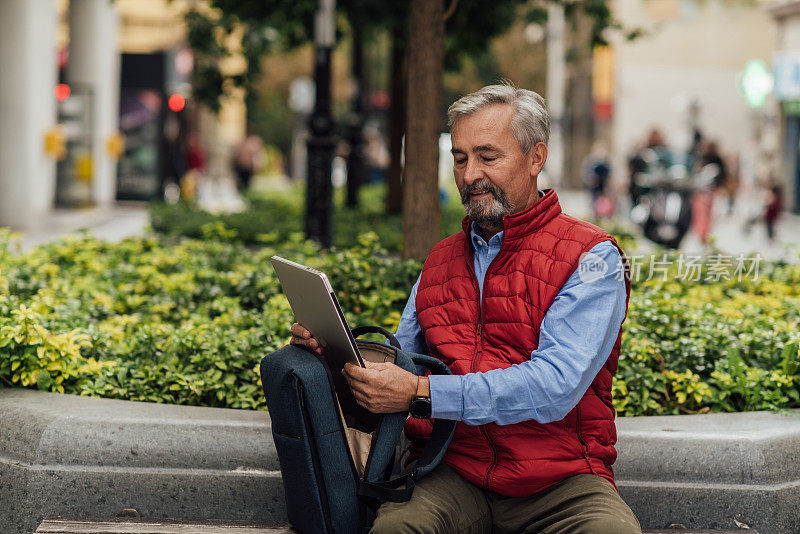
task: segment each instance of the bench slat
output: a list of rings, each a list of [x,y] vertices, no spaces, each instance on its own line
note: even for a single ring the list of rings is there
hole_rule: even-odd
[[[129,518],[52,517],[44,519],[35,534],[200,534],[298,534],[289,527],[279,527],[269,526],[259,523],[239,521],[201,520],[196,521],[172,519]],[[744,534],[759,534],[753,530],[709,530],[687,529],[661,529],[657,530],[644,530],[642,534]]]
[[[297,534],[290,527],[276,527],[258,523],[242,521],[201,520],[193,521],[189,520],[138,518],[100,518],[78,517],[51,517],[44,520],[36,531],[36,534],[190,534]]]
[[[683,529],[673,528],[671,529],[649,530],[643,530],[643,534],[758,534],[758,532],[754,530],[711,530]]]

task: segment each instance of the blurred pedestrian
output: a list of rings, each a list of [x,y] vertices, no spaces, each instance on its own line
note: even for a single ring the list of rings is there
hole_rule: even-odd
[[[583,181],[591,195],[593,216],[598,219],[612,216],[614,211],[614,205],[610,198],[606,195],[606,191],[611,172],[611,166],[609,156],[604,143],[601,141],[596,141],[593,145],[592,149],[589,155],[585,158],[582,166],[583,170]]]
[[[385,141],[379,129],[374,126],[369,126],[364,129],[365,144],[364,151],[367,181],[371,183],[380,182],[384,181],[390,160],[390,155]]]
[[[718,166],[718,171],[711,184],[713,190],[717,191],[723,188],[726,184],[729,178],[727,166],[724,161],[719,151],[718,144],[714,141],[709,141],[706,145],[701,158],[701,166],[713,164]]]
[[[744,230],[745,234],[749,233],[753,226],[758,222],[764,222],[768,240],[770,244],[774,243],[776,233],[775,228],[783,208],[783,188],[776,180],[772,179],[764,186],[765,192],[763,200],[761,213],[749,219],[745,224]]]
[[[163,167],[160,190],[162,198],[166,198],[168,190],[174,189],[174,184],[178,184],[186,172],[186,165],[185,142],[183,138],[185,134],[185,121],[182,120],[182,116],[177,114],[171,114],[166,117],[164,128],[164,134],[162,138],[162,152],[164,156],[162,162]]]
[[[242,195],[249,189],[253,175],[260,162],[263,146],[263,141],[256,133],[252,126],[248,126],[246,137],[238,144],[235,150],[234,161],[234,168],[237,179],[237,187]]]
[[[764,218],[766,229],[768,239],[770,243],[774,242],[775,236],[775,226],[778,219],[783,208],[783,191],[781,185],[777,183],[774,183],[770,188],[770,193],[767,198],[768,199],[765,207]]]
[[[205,171],[206,163],[206,151],[197,132],[192,132],[188,134],[186,153],[186,167],[188,171],[196,170],[202,173]]]
[[[727,178],[727,168],[719,152],[717,143],[712,140],[704,144],[701,157],[694,170],[693,179],[694,192],[692,196],[692,229],[703,244],[708,244],[708,236],[713,223],[713,208],[715,193],[725,185]]]
[[[642,156],[644,146],[638,146],[628,159],[629,183],[629,194],[632,206],[636,205],[644,191],[644,190],[638,182],[637,178],[639,174],[647,172],[648,165]]]
[[[652,128],[648,133],[644,142],[638,146],[628,160],[629,180],[629,193],[632,205],[636,205],[644,194],[648,192],[649,187],[641,183],[643,176],[669,167],[673,158],[662,133],[658,128]]]
[[[722,191],[727,198],[727,204],[726,215],[729,216],[733,215],[739,188],[740,185],[741,165],[740,159],[738,154],[733,154],[728,158],[727,175]]]
[[[770,188],[770,192],[765,209],[764,218],[768,239],[770,243],[774,242],[775,236],[775,225],[779,217],[783,207],[783,191],[780,184],[774,183]]]
[[[648,134],[647,141],[645,147],[655,152],[657,158],[657,162],[667,168],[671,163],[671,154],[664,137],[660,130],[657,128],[652,128]]]

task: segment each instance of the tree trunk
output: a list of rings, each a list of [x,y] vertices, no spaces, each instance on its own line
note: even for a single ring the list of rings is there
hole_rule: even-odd
[[[405,177],[403,191],[403,258],[424,259],[440,238],[440,210],[438,188],[438,167],[442,81],[444,54],[444,33],[443,0],[410,0],[409,30],[407,103],[407,128],[405,154]]]
[[[573,60],[568,64],[568,79],[566,121],[566,133],[564,141],[566,161],[564,179],[561,187],[582,188],[582,166],[584,158],[590,153],[594,135],[594,128],[592,90],[592,49],[590,44],[592,21],[582,10],[575,10],[572,27],[567,38],[572,51]]]
[[[390,164],[387,177],[388,187],[386,202],[386,213],[400,213],[402,206],[403,190],[402,139],[405,132],[406,116],[405,100],[406,66],[405,49],[403,45],[403,31],[401,26],[397,25],[393,32],[392,56],[391,61],[391,94],[389,120],[390,146]]]

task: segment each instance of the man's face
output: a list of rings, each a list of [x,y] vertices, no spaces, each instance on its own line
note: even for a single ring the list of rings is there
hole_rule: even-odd
[[[522,152],[518,142],[511,132],[511,122],[515,108],[508,104],[495,104],[484,108],[472,114],[458,118],[452,128],[452,151],[454,158],[454,175],[467,215],[483,228],[500,231],[503,217],[526,209],[538,199],[537,178],[546,158],[546,146],[540,142],[526,154]]]

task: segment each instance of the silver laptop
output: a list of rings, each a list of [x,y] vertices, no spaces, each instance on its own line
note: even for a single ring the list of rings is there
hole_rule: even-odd
[[[349,362],[364,367],[364,363],[358,351],[355,341],[327,276],[322,272],[278,256],[271,256],[271,262],[287,297],[297,322],[309,330],[320,344],[331,369],[340,368]],[[330,360],[334,357],[342,359],[341,366]]]
[[[330,379],[333,385],[348,426],[366,431],[373,431],[380,419],[380,415],[372,413],[357,404],[341,371],[347,362],[366,367],[357,347],[354,338],[343,314],[327,276],[322,272],[277,256],[272,256],[271,262],[287,297],[297,322],[307,328],[319,342],[323,349],[323,357],[330,371]]]

